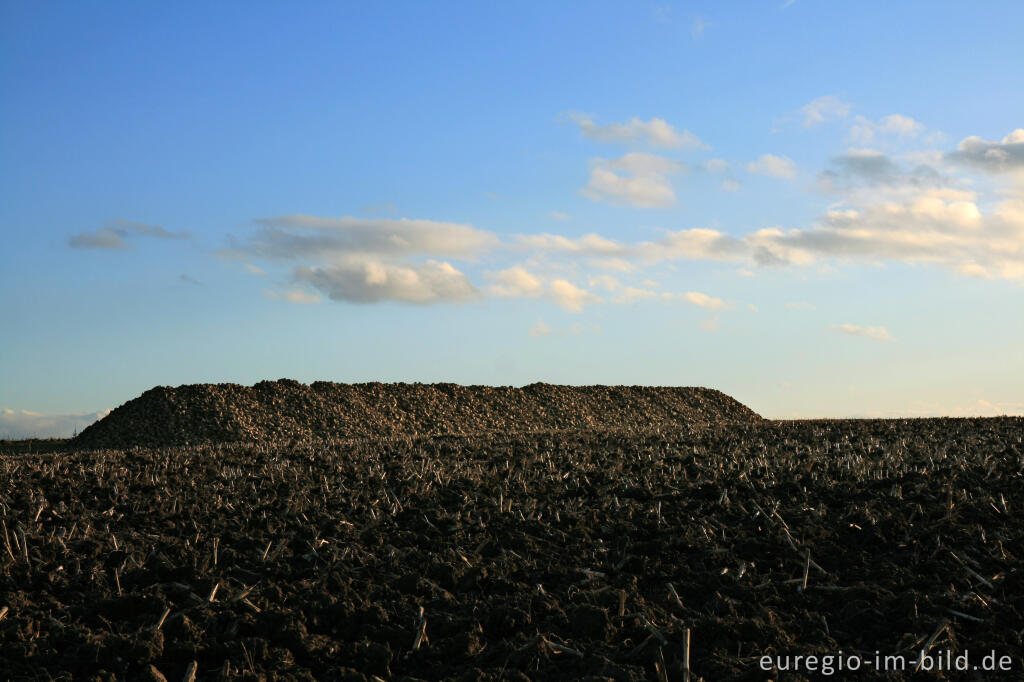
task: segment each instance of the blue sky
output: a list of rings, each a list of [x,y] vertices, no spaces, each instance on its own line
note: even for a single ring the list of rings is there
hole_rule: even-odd
[[[153,386],[288,377],[304,381],[426,381],[518,385],[533,382],[704,385],[722,389],[768,417],[1024,414],[1024,53],[1021,3],[796,2],[698,3],[0,3],[0,435],[64,435]]]

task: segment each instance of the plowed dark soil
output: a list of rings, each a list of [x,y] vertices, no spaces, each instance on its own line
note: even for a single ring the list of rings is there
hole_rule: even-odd
[[[287,379],[274,382],[261,382],[251,387],[234,384],[205,384],[155,388],[112,411],[108,416],[87,428],[73,440],[76,447],[114,448],[293,439],[542,431],[559,429],[612,428],[646,429],[702,421],[748,421],[761,419],[753,411],[720,391],[703,388],[601,386],[574,387],[533,384],[522,388],[433,384],[343,384],[316,382],[309,386]]]
[[[1024,418],[980,420],[761,422],[693,425],[647,432],[600,430],[414,438],[409,437],[6,455],[0,458],[0,567],[0,678],[34,680],[159,680],[206,679],[443,680],[685,679],[684,633],[688,632],[692,680],[824,679],[820,674],[761,670],[762,655],[883,655],[970,651],[976,665],[989,650],[1013,659],[1011,672],[930,672],[920,679],[1024,679],[1024,480]],[[859,673],[836,673],[835,679],[908,679],[909,670],[878,672],[865,665]]]

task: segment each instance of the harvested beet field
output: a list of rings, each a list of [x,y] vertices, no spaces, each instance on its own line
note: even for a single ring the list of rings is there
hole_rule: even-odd
[[[761,656],[840,655],[844,666],[862,660],[859,672],[834,672],[836,679],[907,679],[922,648],[933,658],[969,654],[972,667],[992,651],[1006,669],[927,672],[920,679],[1023,679],[1024,625],[1024,418],[705,423],[644,431],[600,430],[209,445],[188,447],[8,454],[0,458],[0,500],[4,536],[0,550],[0,669],[8,680],[312,679],[335,680],[686,680],[704,680],[825,679],[822,672],[763,671]],[[876,653],[907,669],[876,670]]]
[[[522,388],[433,384],[344,384],[318,382],[308,385],[285,379],[273,382],[265,381],[250,387],[233,384],[205,384],[154,388],[112,411],[108,416],[84,430],[73,442],[76,447],[113,448],[297,439],[459,434],[601,428],[647,429],[700,421],[747,421],[761,419],[753,411],[720,391],[702,388],[599,386],[559,386],[537,383]]]

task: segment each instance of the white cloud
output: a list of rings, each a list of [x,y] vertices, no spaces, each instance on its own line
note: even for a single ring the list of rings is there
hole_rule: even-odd
[[[876,122],[862,116],[857,116],[850,130],[850,137],[856,142],[863,144],[873,143],[877,135],[893,135],[905,138],[915,138],[925,129],[924,125],[908,116],[897,114],[893,114],[881,118]]]
[[[550,218],[560,221],[566,221],[571,220],[571,216],[569,214],[559,211],[550,211],[548,214]]]
[[[590,199],[597,201],[604,200],[612,203],[629,205],[640,208],[665,208],[675,204],[675,195],[672,185],[667,176],[681,171],[681,164],[666,158],[651,154],[637,152],[628,154],[618,159],[611,160],[597,159],[592,164],[589,182],[581,192]]]
[[[519,245],[529,249],[546,252],[562,252],[589,255],[616,254],[621,253],[622,248],[617,242],[600,236],[594,233],[590,233],[577,238],[573,238],[547,233],[536,235],[517,235],[516,240]]]
[[[606,143],[612,142],[617,143],[646,142],[650,147],[681,149],[706,149],[710,148],[688,129],[680,131],[661,118],[653,118],[648,121],[644,121],[636,117],[625,123],[618,124],[598,125],[590,117],[576,113],[568,116],[577,125],[587,138]]]
[[[324,218],[306,215],[292,215],[257,221],[261,228],[253,237],[219,253],[236,258],[258,257],[273,261],[299,261],[292,269],[293,280],[313,287],[332,300],[356,303],[391,301],[420,304],[467,301],[478,297],[479,293],[467,276],[444,259],[474,260],[501,245],[497,235],[463,224],[425,220],[378,218]],[[313,295],[299,287],[284,292],[267,294],[283,300],[299,303],[314,302]],[[425,255],[426,260],[403,260]],[[252,271],[263,269],[245,264]]]
[[[804,127],[813,127],[823,123],[830,119],[844,118],[849,115],[850,106],[842,101],[837,97],[830,94],[817,98],[801,108]]]
[[[758,174],[787,179],[795,178],[796,172],[796,165],[792,160],[784,156],[778,156],[771,154],[763,154],[756,160],[746,164],[746,170],[751,173]]]
[[[516,246],[544,255],[586,256],[590,266],[627,273],[658,262],[681,260],[736,262],[743,264],[807,266],[828,259],[878,264],[886,262],[933,263],[967,276],[1024,280],[1024,200],[1014,194],[994,204],[983,204],[975,191],[947,184],[959,180],[935,177],[923,172],[904,173],[885,156],[870,150],[853,150],[842,157],[850,163],[844,173],[867,179],[867,184],[845,184],[844,201],[832,205],[809,228],[789,229],[774,226],[758,229],[736,237],[713,229],[699,228],[669,232],[655,240],[627,244],[593,234],[573,238],[550,234],[517,236]],[[740,274],[750,274],[750,268],[743,267]]]
[[[706,331],[713,332],[718,331],[719,325],[719,321],[717,317],[703,320],[698,323],[699,326]]]
[[[245,269],[252,274],[261,276],[266,274],[264,270],[258,266],[248,263],[243,263]]]
[[[602,298],[576,286],[564,279],[559,279],[551,282],[548,289],[548,295],[554,302],[568,312],[578,313],[582,312],[584,305],[603,302]]]
[[[68,438],[83,430],[87,426],[109,414],[109,409],[87,414],[43,414],[30,411],[2,408],[0,412],[0,438],[7,439],[48,438]]]
[[[702,308],[707,310],[716,311],[722,310],[727,306],[726,302],[719,298],[712,297],[706,294],[698,292],[688,292],[680,294],[663,293],[661,296],[664,300],[671,301],[682,301]]]
[[[880,341],[890,342],[895,340],[883,326],[869,326],[865,327],[852,324],[844,323],[831,328],[833,331],[847,335],[860,336]]]
[[[502,297],[536,297],[542,295],[545,290],[541,279],[521,266],[515,266],[491,274],[490,278],[498,283],[485,289],[490,295]]]
[[[729,163],[724,160],[715,158],[717,159],[711,159],[704,163],[704,167],[708,172],[715,173],[722,173],[728,171],[731,167]]]
[[[733,179],[726,179],[722,181],[721,187],[725,191],[730,192],[734,192],[739,191],[740,187],[740,183]]]
[[[1001,172],[1024,168],[1024,127],[1013,131],[999,142],[989,141],[976,136],[966,138],[960,142],[957,150],[948,154],[947,158],[957,162],[969,164],[989,172]]]
[[[519,235],[516,239],[519,247],[549,254],[570,254],[597,257],[589,263],[606,269],[627,272],[636,269],[636,262],[656,263],[661,261],[682,259],[699,260],[733,261],[743,259],[746,255],[747,249],[741,241],[717,230],[702,228],[694,228],[665,233],[660,239],[632,244],[623,244],[592,233],[578,238],[571,238],[548,234],[534,235]]]
[[[365,260],[324,267],[302,267],[296,269],[295,276],[297,280],[310,284],[333,300],[357,303],[372,303],[386,301],[395,301],[417,304],[425,304],[441,302],[461,302],[471,300],[478,296],[478,291],[464,274],[446,262],[428,260],[422,264],[401,264],[371,260]]]
[[[966,275],[992,278],[1024,279],[1024,202],[1011,198],[984,212],[973,192],[949,187],[904,188],[879,188],[856,195],[854,203],[836,205],[821,216],[813,228],[788,230],[776,228],[761,230],[743,237],[744,244],[753,249],[752,256],[762,265],[796,264],[806,265],[823,258],[879,263],[890,261],[908,263],[934,263]]]

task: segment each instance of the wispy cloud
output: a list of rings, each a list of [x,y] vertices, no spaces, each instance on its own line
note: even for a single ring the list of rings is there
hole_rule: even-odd
[[[726,302],[722,299],[710,296],[700,292],[687,292],[682,294],[662,293],[662,299],[669,301],[682,301],[699,307],[707,310],[718,311],[727,307]]]
[[[588,328],[578,323],[572,325],[567,329],[553,329],[546,324],[542,319],[538,319],[536,323],[529,328],[528,332],[530,336],[535,337],[570,336],[578,336],[588,332]],[[589,329],[594,333],[600,333],[600,327],[595,325]]]
[[[321,298],[319,296],[301,288],[290,288],[283,291],[276,291],[268,289],[264,289],[264,293],[268,298],[297,304],[311,304],[320,302]]]
[[[529,328],[529,336],[548,336],[553,333],[551,329],[541,318],[536,323]]]
[[[593,200],[628,205],[639,208],[665,208],[673,205],[676,199],[673,187],[667,176],[679,173],[683,169],[680,163],[657,155],[637,152],[613,160],[597,159],[592,162],[590,179],[586,187],[581,190],[582,194]]]
[[[490,295],[499,297],[522,298],[530,298],[542,296],[545,289],[542,279],[522,266],[515,266],[490,274],[490,279],[496,283],[487,287],[486,292]]]
[[[850,105],[833,95],[827,95],[816,98],[802,107],[800,111],[803,117],[803,126],[808,128],[816,126],[830,120],[846,118],[850,112]]]
[[[654,299],[657,297],[657,293],[651,289],[631,286],[627,286],[622,288],[613,300],[614,303],[621,304],[631,304],[640,301]]]
[[[554,302],[568,312],[580,313],[585,305],[603,302],[602,298],[563,279],[551,281],[548,288],[548,295]]]
[[[298,214],[256,220],[260,228],[255,235],[222,251],[274,260],[313,259],[329,259],[351,256],[399,257],[428,254],[437,257],[472,258],[498,245],[498,238],[492,233],[464,224],[442,221],[382,218],[368,219],[352,217],[328,218]]]
[[[914,138],[924,131],[925,126],[911,117],[899,114],[892,114],[875,121],[858,115],[850,129],[850,137],[859,144],[871,144],[878,135],[893,135],[904,138]]]
[[[864,337],[879,341],[891,342],[895,340],[885,328],[881,326],[862,326],[845,323],[844,324],[836,325],[830,328],[835,332],[847,335]]]
[[[697,135],[688,130],[679,130],[661,118],[653,118],[647,121],[635,117],[625,123],[598,124],[590,117],[576,112],[568,114],[568,118],[576,124],[587,138],[604,143],[644,143],[651,147],[670,149],[710,149]]]
[[[796,176],[796,165],[792,160],[787,157],[770,154],[763,154],[756,160],[746,164],[746,170],[751,173],[786,179],[790,179]]]
[[[124,220],[118,220],[94,231],[80,233],[70,236],[68,242],[72,248],[115,250],[129,247],[128,239],[141,237],[147,237],[172,240],[189,238],[189,232],[170,232],[162,227]]]
[[[706,21],[698,14],[694,19],[691,28],[691,36],[694,40],[698,40],[702,39],[707,28],[709,28],[712,24]]]

